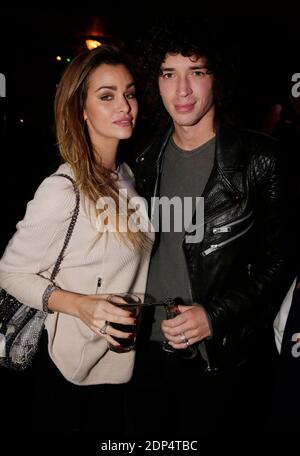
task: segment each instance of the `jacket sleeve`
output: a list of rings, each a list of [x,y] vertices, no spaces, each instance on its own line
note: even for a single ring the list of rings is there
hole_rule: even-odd
[[[47,272],[52,269],[63,245],[67,228],[75,206],[75,196],[71,182],[63,177],[52,175],[44,180],[37,190],[32,201],[28,203],[24,219],[18,223],[16,232],[9,242],[0,263],[0,286],[21,302],[26,305],[42,310],[42,296],[49,283],[47,279],[36,274],[41,273],[50,276]]]
[[[214,335],[222,338],[235,331],[239,332],[271,323],[288,288],[291,278],[289,277],[283,252],[283,204],[281,182],[279,175],[277,155],[268,151],[259,151],[251,157],[248,164],[248,177],[250,196],[254,212],[255,222],[251,245],[249,245],[249,257],[251,261],[247,280],[240,283],[237,279],[235,286],[226,290],[222,296],[217,297],[206,303],[205,307],[210,317]]]

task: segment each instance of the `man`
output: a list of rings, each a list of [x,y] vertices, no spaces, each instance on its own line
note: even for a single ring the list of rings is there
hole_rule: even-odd
[[[248,431],[247,427],[251,422],[251,430],[260,426],[259,418],[268,404],[265,396],[269,359],[255,358],[259,352],[271,354],[265,345],[264,330],[267,323],[271,322],[283,292],[280,279],[283,265],[280,249],[280,189],[276,166],[276,141],[266,136],[226,125],[225,97],[221,87],[220,59],[212,47],[206,43],[207,33],[198,34],[201,26],[184,28],[182,23],[180,28],[167,30],[165,26],[153,33],[145,66],[147,79],[155,83],[171,124],[159,138],[154,140],[137,159],[136,180],[139,192],[151,202],[152,197],[169,198],[179,197],[182,202],[192,199],[194,213],[189,222],[197,232],[197,221],[204,224],[203,239],[194,240],[188,222],[179,232],[174,228],[167,232],[161,228],[157,236],[149,273],[147,291],[157,302],[176,297],[178,315],[167,321],[163,308],[158,306],[144,313],[144,325],[140,332],[140,343],[130,397],[132,433],[148,436],[151,428],[153,435],[168,436],[212,433]],[[160,215],[159,226],[164,226],[165,206],[156,201],[151,205],[154,216]],[[196,213],[200,206],[195,199],[201,195],[204,199],[204,221]],[[164,339],[175,349],[173,353],[164,352],[162,348]],[[175,225],[180,213],[175,209],[171,219]],[[150,98],[155,100],[155,92],[149,91]]]
[[[274,328],[276,345],[280,355],[280,360],[276,385],[270,416],[269,432],[274,433],[298,435],[299,431],[298,414],[300,403],[298,391],[300,378],[300,316],[299,273],[298,276],[293,282],[282,304],[274,322]]]

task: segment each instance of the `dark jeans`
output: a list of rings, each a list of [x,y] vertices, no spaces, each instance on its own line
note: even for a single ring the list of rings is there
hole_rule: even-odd
[[[175,355],[170,355],[163,351],[159,343],[152,342],[140,349],[137,356],[133,379],[128,386],[126,401],[128,432],[128,436],[146,438],[195,438],[210,434],[216,438],[224,434],[235,436],[243,435],[254,436],[264,432],[269,411],[272,390],[273,362],[271,355],[268,359],[260,360],[256,359],[225,372],[213,373],[205,372],[205,365],[199,354],[194,360],[184,360]]]

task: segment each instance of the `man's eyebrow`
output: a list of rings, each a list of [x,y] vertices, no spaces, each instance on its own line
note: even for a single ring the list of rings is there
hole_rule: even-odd
[[[194,66],[189,66],[188,69],[196,70],[199,69],[197,70],[203,69],[207,69],[207,65],[192,65]],[[163,67],[163,65],[160,69],[160,71],[174,71],[177,69],[170,67]]]
[[[197,70],[198,69],[207,69],[207,65],[198,65],[189,67],[191,69]]]
[[[102,86],[101,86],[94,91],[96,92],[102,89],[107,89],[115,91],[117,90],[117,86],[113,85],[109,86],[104,86],[106,85]],[[132,82],[130,83],[126,86],[126,89],[128,89],[136,84],[133,82]]]

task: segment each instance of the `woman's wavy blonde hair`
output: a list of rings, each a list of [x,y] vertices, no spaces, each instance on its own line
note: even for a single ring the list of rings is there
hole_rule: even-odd
[[[103,45],[91,51],[86,51],[78,55],[70,64],[65,71],[57,88],[55,100],[55,122],[58,145],[62,158],[72,167],[77,185],[89,201],[97,214],[96,203],[100,197],[109,197],[114,200],[116,208],[116,221],[119,216],[119,194],[115,179],[111,172],[105,168],[96,160],[83,115],[87,92],[89,75],[94,69],[103,64],[116,65],[123,65],[132,73],[129,65],[125,58],[114,46]],[[128,245],[141,249],[147,245],[147,236],[141,231],[134,232],[129,229],[124,233],[116,226],[117,235]],[[130,214],[130,212],[127,216],[127,227]]]

